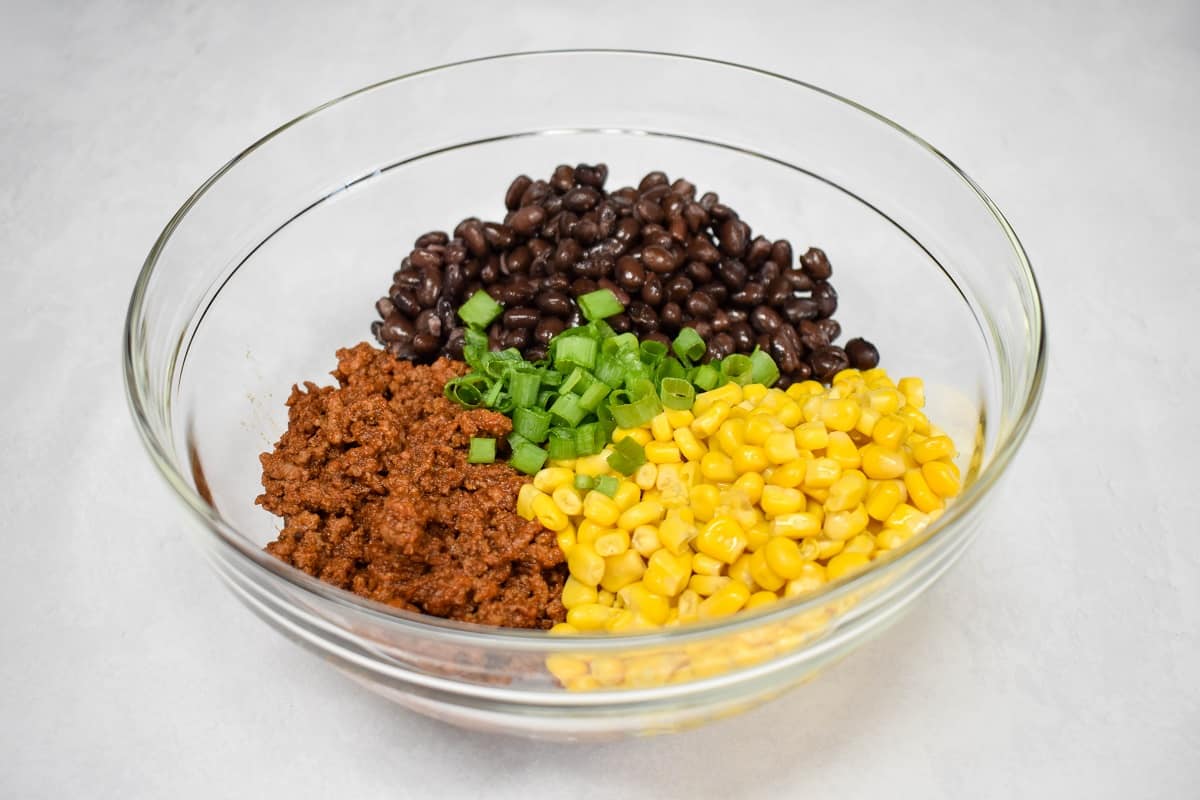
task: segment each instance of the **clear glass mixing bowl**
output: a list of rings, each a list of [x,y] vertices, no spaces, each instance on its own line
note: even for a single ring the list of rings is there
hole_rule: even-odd
[[[150,455],[199,525],[190,526],[209,561],[240,599],[269,624],[362,684],[409,708],[472,727],[560,738],[669,731],[744,709],[803,682],[892,622],[958,558],[980,527],[984,502],[1027,432],[1041,390],[1045,347],[1040,298],[1026,256],[1009,224],[981,189],[929,144],[881,116],[821,89],[766,72],[712,60],[642,52],[576,51],[515,54],[448,65],[376,84],[315,109],[269,134],[233,159],[190,197],[155,242],[137,282],[128,313],[124,365],[131,410]],[[319,582],[262,552],[280,523],[252,503],[260,488],[258,453],[270,449],[286,426],[285,398],[296,381],[327,382],[336,349],[368,338],[374,302],[418,234],[471,216],[502,218],[504,189],[516,173],[547,177],[557,163],[602,162],[610,166],[609,187],[625,185],[656,168],[716,191],[762,234],[827,250],[834,265],[843,329],[875,341],[891,375],[920,375],[926,380],[929,414],[959,442],[966,491],[936,523],[891,558],[810,598],[800,598],[715,623],[632,636],[563,637],[455,623],[394,611]],[[567,691],[554,676],[596,675],[595,691]]]

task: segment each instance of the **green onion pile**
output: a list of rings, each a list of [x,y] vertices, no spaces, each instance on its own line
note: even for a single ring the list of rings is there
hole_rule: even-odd
[[[706,391],[729,382],[773,385],[780,373],[771,356],[757,348],[751,355],[736,354],[702,365],[707,346],[693,328],[683,327],[670,348],[658,341],[639,341],[633,333],[618,334],[603,320],[625,310],[611,290],[603,289],[579,296],[576,301],[588,324],[563,331],[551,340],[545,361],[527,362],[516,348],[490,352],[485,329],[504,309],[483,290],[478,291],[458,309],[467,327],[463,358],[472,371],[445,384],[445,395],[466,408],[488,408],[512,417],[513,431],[508,438],[511,466],[527,474],[534,474],[549,460],[565,460],[599,453],[610,441],[614,428],[633,428],[646,424],[664,409],[690,409],[697,391]],[[621,474],[631,474],[646,460],[640,444],[626,437],[615,445],[608,464]],[[497,457],[494,439],[472,438],[468,459],[469,463],[492,463]]]

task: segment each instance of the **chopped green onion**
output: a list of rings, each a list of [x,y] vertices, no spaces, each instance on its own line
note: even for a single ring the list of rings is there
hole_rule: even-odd
[[[661,383],[661,398],[663,406],[668,409],[679,410],[687,410],[691,408],[694,402],[695,392],[694,386],[687,380],[676,378],[664,378]]]
[[[574,480],[574,486],[577,490],[584,491],[592,490],[595,484],[593,477],[587,475],[577,474]]]
[[[548,458],[548,453],[545,449],[533,444],[522,443],[514,448],[509,463],[517,470],[531,475],[539,471]]]
[[[533,443],[540,443],[546,440],[550,427],[551,416],[549,412],[533,407],[518,407],[513,414],[513,431],[525,437]]]
[[[536,405],[541,383],[541,376],[535,371],[524,369],[520,369],[509,372],[509,392],[517,408],[527,407]]]
[[[603,448],[607,440],[607,435],[598,422],[592,422],[581,425],[574,430],[575,437],[576,456],[580,457],[599,453]]]
[[[732,354],[721,360],[720,368],[722,375],[726,381],[744,385],[751,381],[752,362],[748,356],[741,354]]]
[[[503,382],[498,381],[490,387],[488,392],[484,397],[483,402],[486,407],[493,408],[497,406],[500,400],[501,393],[503,392],[504,386]]]
[[[572,427],[578,425],[588,413],[580,404],[580,396],[570,393],[560,395],[550,407],[548,411]]]
[[[606,495],[610,498],[614,496],[619,486],[620,482],[615,476],[607,475],[602,475],[595,478],[593,488],[594,490]]]
[[[600,289],[578,296],[576,301],[584,317],[591,321],[601,320],[605,318],[619,314],[624,311],[624,307],[612,291],[608,289]]]
[[[606,461],[612,469],[626,476],[631,475],[647,461],[643,447],[631,437],[626,436],[614,445],[613,452]]]
[[[471,373],[453,379],[445,384],[444,391],[445,396],[466,408],[477,408],[483,405],[483,392],[487,387],[488,383],[486,377],[475,373]]]
[[[535,444],[519,433],[513,432],[508,435],[507,439],[510,449],[515,451],[517,447],[526,444]]]
[[[486,464],[495,462],[496,450],[496,440],[493,438],[472,437],[469,444],[468,463],[473,464]]]
[[[550,459],[558,461],[576,458],[574,431],[568,428],[557,427],[550,430],[547,446]]]
[[[781,374],[772,357],[760,348],[756,348],[750,355],[751,363],[751,382],[765,385],[769,387],[775,384]]]
[[[710,364],[706,365],[702,365],[694,369],[690,379],[693,384],[706,392],[717,387],[721,377],[718,369]]]
[[[585,372],[582,368],[576,367],[562,382],[558,388],[560,394],[572,392],[581,381]]]
[[[666,357],[659,365],[657,378],[661,381],[666,378],[673,378],[686,379],[687,375],[687,370],[681,362],[675,358],[671,357]]]
[[[484,329],[503,311],[503,307],[498,303],[485,291],[481,289],[475,292],[458,310],[458,314],[468,326],[477,329]]]
[[[610,387],[604,383],[597,380],[593,382],[582,394],[579,403],[584,409],[590,412],[594,412],[603,400],[610,393]]]
[[[559,393],[554,389],[544,389],[539,394],[537,402],[537,406],[544,409],[549,408],[553,401],[557,399]]]
[[[647,340],[640,343],[640,355],[643,362],[647,364],[654,365],[658,364],[666,356],[668,349],[666,345],[661,342],[654,340]]]
[[[703,340],[693,327],[683,327],[672,344],[673,348],[678,357],[686,363],[696,363],[703,357],[707,349]]]
[[[575,366],[590,370],[594,368],[598,349],[596,340],[582,336],[573,336],[567,338],[557,339],[554,350],[554,367],[561,372],[566,372],[566,368]]]

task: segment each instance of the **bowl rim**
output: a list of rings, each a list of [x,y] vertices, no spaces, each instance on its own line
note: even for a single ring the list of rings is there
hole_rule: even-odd
[[[569,642],[596,650],[685,642],[719,633],[733,633],[814,610],[918,559],[931,543],[945,537],[1003,475],[1025,439],[1039,405],[1045,381],[1047,343],[1042,295],[1027,254],[1009,221],[983,189],[938,148],[900,124],[862,104],[819,86],[765,69],[711,57],[651,50],[614,48],[566,48],[507,52],[455,61],[416,70],[367,85],[320,104],[273,129],[234,156],[207,179],[182,204],[161,231],[145,259],[134,286],[124,322],[122,360],[126,398],[139,435],[156,468],[189,510],[224,543],[259,569],[354,614],[365,614],[374,622],[402,628],[406,633],[469,644],[502,645],[511,649],[553,652]],[[1023,403],[1006,437],[1000,439],[989,463],[944,514],[882,564],[828,584],[818,592],[713,621],[640,633],[582,633],[566,637],[551,637],[543,630],[504,628],[455,621],[397,609],[328,584],[269,555],[222,518],[188,481],[176,465],[172,447],[160,440],[150,421],[148,393],[137,360],[140,340],[137,324],[145,308],[146,292],[160,256],[177,227],[214,184],[262,146],[293,127],[348,100],[405,80],[479,63],[578,55],[650,57],[712,65],[753,73],[819,94],[879,121],[923,149],[951,171],[976,195],[997,223],[1013,251],[1032,300],[1031,332],[1036,343],[1033,373]]]

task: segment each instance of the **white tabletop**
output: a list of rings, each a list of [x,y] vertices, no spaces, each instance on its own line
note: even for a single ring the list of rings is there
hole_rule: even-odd
[[[0,363],[10,382],[0,396],[0,608],[0,796],[9,797],[788,797],[1196,797],[1200,780],[1200,365],[1194,309],[1200,305],[1200,147],[1200,6],[1193,0],[1154,3],[920,2],[862,5],[779,2],[704,14],[692,3],[364,3],[351,12],[338,3],[7,2],[0,9]],[[862,101],[931,139],[988,189],[1022,236],[1045,290],[1051,344],[1049,379],[1039,420],[1000,491],[988,531],[911,615],[817,682],[749,714],[683,735],[590,746],[549,745],[463,732],[384,704],[287,642],[237,605],[180,532],[188,522],[143,453],[126,413],[117,355],[127,296],[148,246],[181,201],[234,152],[280,122],[355,87],[416,68],[491,52],[590,44],[709,54],[794,75]]]

